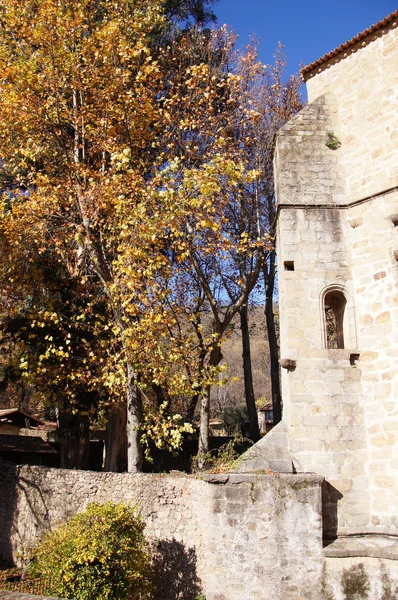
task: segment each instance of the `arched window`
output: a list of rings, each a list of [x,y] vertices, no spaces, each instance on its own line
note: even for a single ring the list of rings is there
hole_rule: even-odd
[[[347,301],[345,295],[340,290],[333,289],[325,293],[324,300],[325,337],[327,349],[344,349],[344,317]]]

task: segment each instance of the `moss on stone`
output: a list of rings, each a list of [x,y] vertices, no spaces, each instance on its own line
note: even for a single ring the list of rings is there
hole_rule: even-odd
[[[363,563],[355,565],[348,569],[344,569],[341,579],[341,582],[345,600],[360,600],[367,599],[370,586],[368,575],[366,573]]]
[[[325,144],[329,149],[333,150],[337,150],[341,145],[341,143],[337,137],[332,131],[328,131],[326,134]]]

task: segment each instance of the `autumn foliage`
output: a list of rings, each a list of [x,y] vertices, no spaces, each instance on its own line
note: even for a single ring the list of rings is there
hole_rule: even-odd
[[[150,550],[144,536],[144,525],[133,507],[109,502],[102,505],[89,504],[84,512],[80,513],[45,536],[33,553],[32,574],[47,583],[46,593],[78,600],[116,600],[129,599],[146,600],[152,597],[152,574]]]
[[[252,292],[272,243],[265,223],[257,219],[262,207],[257,190],[261,171],[250,148],[261,114],[249,99],[251,87],[258,85],[265,71],[250,48],[235,70],[234,37],[223,28],[212,33],[195,28],[159,44],[168,25],[163,3],[157,0],[23,0],[3,0],[0,12],[0,95],[0,174],[3,193],[0,197],[0,273],[4,339],[14,339],[14,358],[24,376],[46,400],[76,411],[94,412],[115,402],[128,402],[129,470],[141,469],[140,434],[162,417],[166,426],[171,411],[192,416],[199,399],[204,401],[204,428],[208,422],[209,390],[222,368],[220,346],[233,318]],[[171,420],[177,428],[167,434],[174,441],[186,426]],[[203,312],[212,314],[204,323]]]

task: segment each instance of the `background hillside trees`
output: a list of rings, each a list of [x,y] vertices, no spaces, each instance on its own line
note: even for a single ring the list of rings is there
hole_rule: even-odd
[[[273,167],[273,157],[276,132],[303,106],[300,94],[301,78],[297,75],[286,77],[287,58],[280,43],[277,49],[273,64],[264,66],[257,61],[256,47],[254,43],[240,59],[237,70],[241,83],[241,103],[248,110],[254,111],[257,117],[253,128],[246,121],[238,122],[235,135],[239,136],[246,149],[247,162],[256,172],[256,177],[249,187],[245,189],[246,206],[253,205],[253,219],[259,235],[269,234],[274,242],[266,251],[262,267],[263,282],[265,294],[265,306],[266,326],[270,355],[270,374],[274,425],[281,421],[281,396],[279,372],[278,347],[274,311],[274,298],[276,282],[275,222],[276,212]],[[250,344],[247,306],[240,311],[242,337],[245,391],[252,437],[258,435],[257,413],[254,409],[254,396],[251,369]]]

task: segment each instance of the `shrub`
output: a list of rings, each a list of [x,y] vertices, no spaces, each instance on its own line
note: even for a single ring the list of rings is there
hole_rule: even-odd
[[[77,515],[54,531],[47,535],[35,552],[32,569],[33,574],[45,580],[52,580],[51,589],[47,589],[46,593],[76,600],[115,600],[119,599],[144,600],[151,598],[151,571],[149,550],[143,534],[144,526],[141,520],[133,508],[127,505],[108,502],[103,505],[89,504],[85,512]]]
[[[237,465],[237,460],[242,453],[248,449],[253,443],[249,440],[241,436],[236,436],[227,443],[222,445],[220,448],[209,451],[205,453],[198,453],[192,460],[192,472],[207,471],[213,473],[224,473],[233,470]]]
[[[241,435],[244,425],[248,418],[247,413],[247,408],[244,406],[226,406],[223,410],[220,416],[225,426],[228,435]]]
[[[332,131],[328,131],[326,134],[325,144],[329,149],[333,150],[337,150],[341,145],[341,143],[337,137]]]

